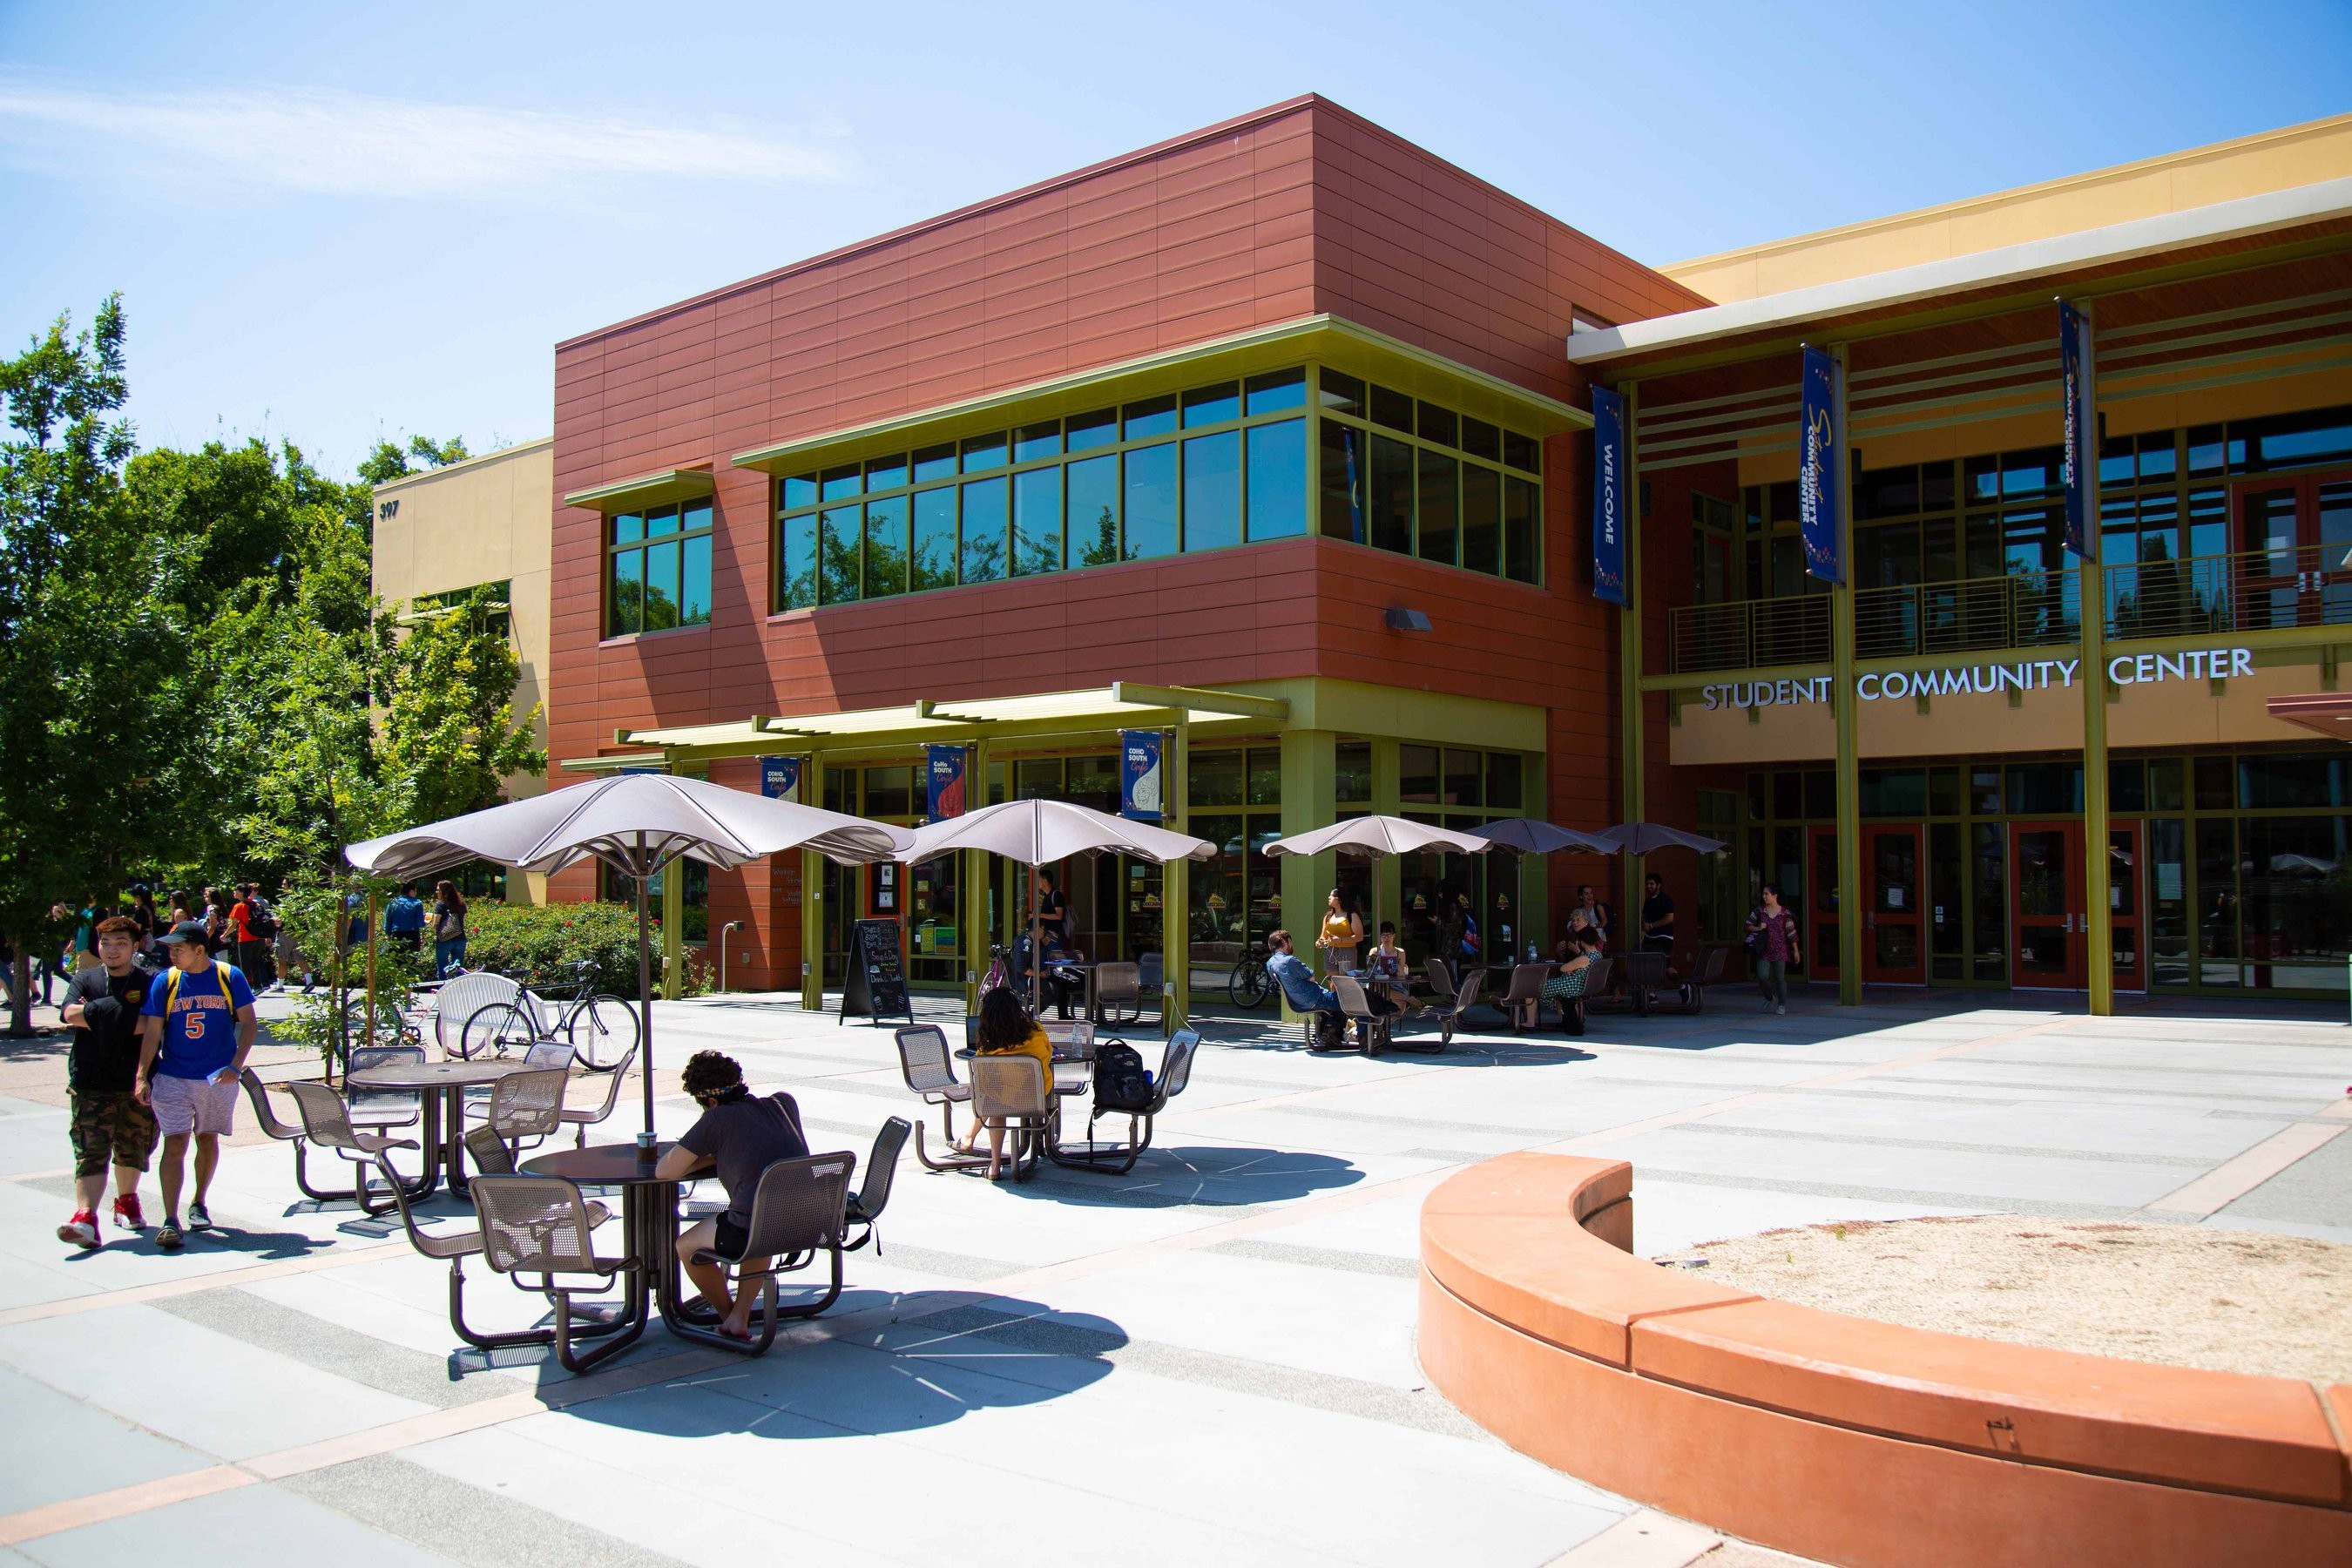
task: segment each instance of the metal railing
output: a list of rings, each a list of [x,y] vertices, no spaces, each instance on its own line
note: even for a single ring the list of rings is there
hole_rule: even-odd
[[[2106,637],[2114,640],[2352,625],[2352,556],[2340,542],[2109,565],[2101,569]],[[1921,584],[1857,589],[1854,598],[1856,657],[1864,659],[2034,647],[2072,643],[2080,639],[2082,573],[2069,568]],[[1668,614],[1670,670],[1684,673],[1823,662],[1831,657],[1827,595],[1812,595],[1675,607]]]

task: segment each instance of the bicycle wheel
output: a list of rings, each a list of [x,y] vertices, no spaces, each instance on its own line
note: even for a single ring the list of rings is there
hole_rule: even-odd
[[[609,1071],[618,1068],[641,1043],[641,1021],[634,1005],[612,994],[593,994],[572,1009],[564,1029],[577,1062],[593,1071]]]
[[[467,1016],[459,1036],[457,1053],[465,1059],[487,1059],[524,1055],[540,1037],[534,1011],[521,1001],[499,1001],[485,1005]]]
[[[379,995],[377,1005],[377,1022],[373,1043],[379,1046],[409,1043],[407,1037],[412,1031],[399,1007],[390,997]],[[344,1038],[355,1045],[368,1045],[366,996],[363,993],[354,993],[346,999],[342,1014]]]
[[[1272,991],[1265,963],[1253,958],[1236,964],[1229,981],[1229,995],[1236,1006],[1254,1010],[1264,1003]]]

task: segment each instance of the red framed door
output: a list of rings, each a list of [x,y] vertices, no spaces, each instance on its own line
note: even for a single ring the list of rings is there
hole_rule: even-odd
[[[2241,485],[2235,492],[2240,551],[2238,629],[2316,626],[2352,618],[2352,479],[2315,477]]]
[[[2110,911],[2113,932],[2113,980],[2117,991],[2142,992],[2147,990],[2146,931],[2142,915],[2142,824],[2134,821],[2111,825],[2109,855]]]
[[[1805,975],[1809,981],[1834,981],[1838,978],[1840,898],[1836,831],[1832,826],[1809,828],[1809,879],[1801,937]]]
[[[2074,822],[2038,823],[2017,822],[2011,826],[2011,866],[2012,957],[2011,984],[2018,989],[2083,989],[2086,984],[2081,824]]]
[[[1925,984],[1925,944],[1920,906],[1923,829],[1916,826],[1867,826],[1863,829],[1863,869],[1868,899],[1864,910],[1863,973],[1865,983]]]

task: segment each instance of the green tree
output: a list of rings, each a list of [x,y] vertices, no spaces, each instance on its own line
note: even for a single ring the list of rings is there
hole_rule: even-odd
[[[411,474],[465,461],[472,456],[461,436],[437,442],[423,435],[415,435],[404,448],[389,440],[380,439],[358,468],[358,479],[372,487]],[[412,468],[410,458],[417,460]]]
[[[392,655],[389,696],[377,732],[378,763],[405,824],[432,821],[499,804],[506,777],[544,772],[546,754],[533,741],[537,707],[518,718],[512,696],[520,668],[512,645],[502,630],[494,630],[491,590],[481,586],[463,601],[405,616],[412,626]]]

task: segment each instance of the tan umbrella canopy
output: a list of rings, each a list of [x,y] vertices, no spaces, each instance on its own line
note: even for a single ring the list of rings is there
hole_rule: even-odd
[[[906,830],[678,775],[623,773],[349,846],[344,858],[359,870],[404,879],[483,858],[521,869],[551,873],[594,858],[635,879],[645,1121],[640,1145],[650,1145],[654,1125],[650,959],[646,882],[667,864],[685,856],[727,869],[781,851],[810,847],[845,864],[895,860],[912,836]]]
[[[1538,819],[1520,817],[1490,822],[1470,831],[1491,845],[1517,851],[1519,858],[1515,865],[1515,882],[1518,904],[1520,932],[1537,940],[1548,940],[1548,933],[1527,931],[1527,904],[1524,894],[1524,856],[1530,854],[1549,854],[1566,851],[1615,853],[1615,846],[1600,835],[1582,832]]]
[[[1035,868],[1079,853],[1119,852],[1162,865],[1173,860],[1204,860],[1215,857],[1217,847],[1207,841],[1066,802],[1026,797],[928,824],[910,834],[912,843],[898,858],[913,865],[960,850],[983,850]],[[1030,919],[1033,1012],[1042,1005],[1043,953],[1040,950],[1033,879]],[[1162,919],[1181,921],[1182,911],[1169,910]]]
[[[1460,854],[1482,854],[1492,847],[1487,840],[1470,834],[1395,816],[1366,815],[1271,842],[1265,848],[1269,855],[1316,855],[1332,851],[1345,857],[1375,859],[1384,855],[1411,853],[1432,849]],[[1378,879],[1374,878],[1373,915],[1375,932],[1380,910]]]
[[[1666,847],[1687,847],[1701,853],[1712,853],[1727,848],[1726,842],[1657,824],[1640,822],[1610,826],[1596,836],[1609,852],[1623,852],[1643,855]]]

